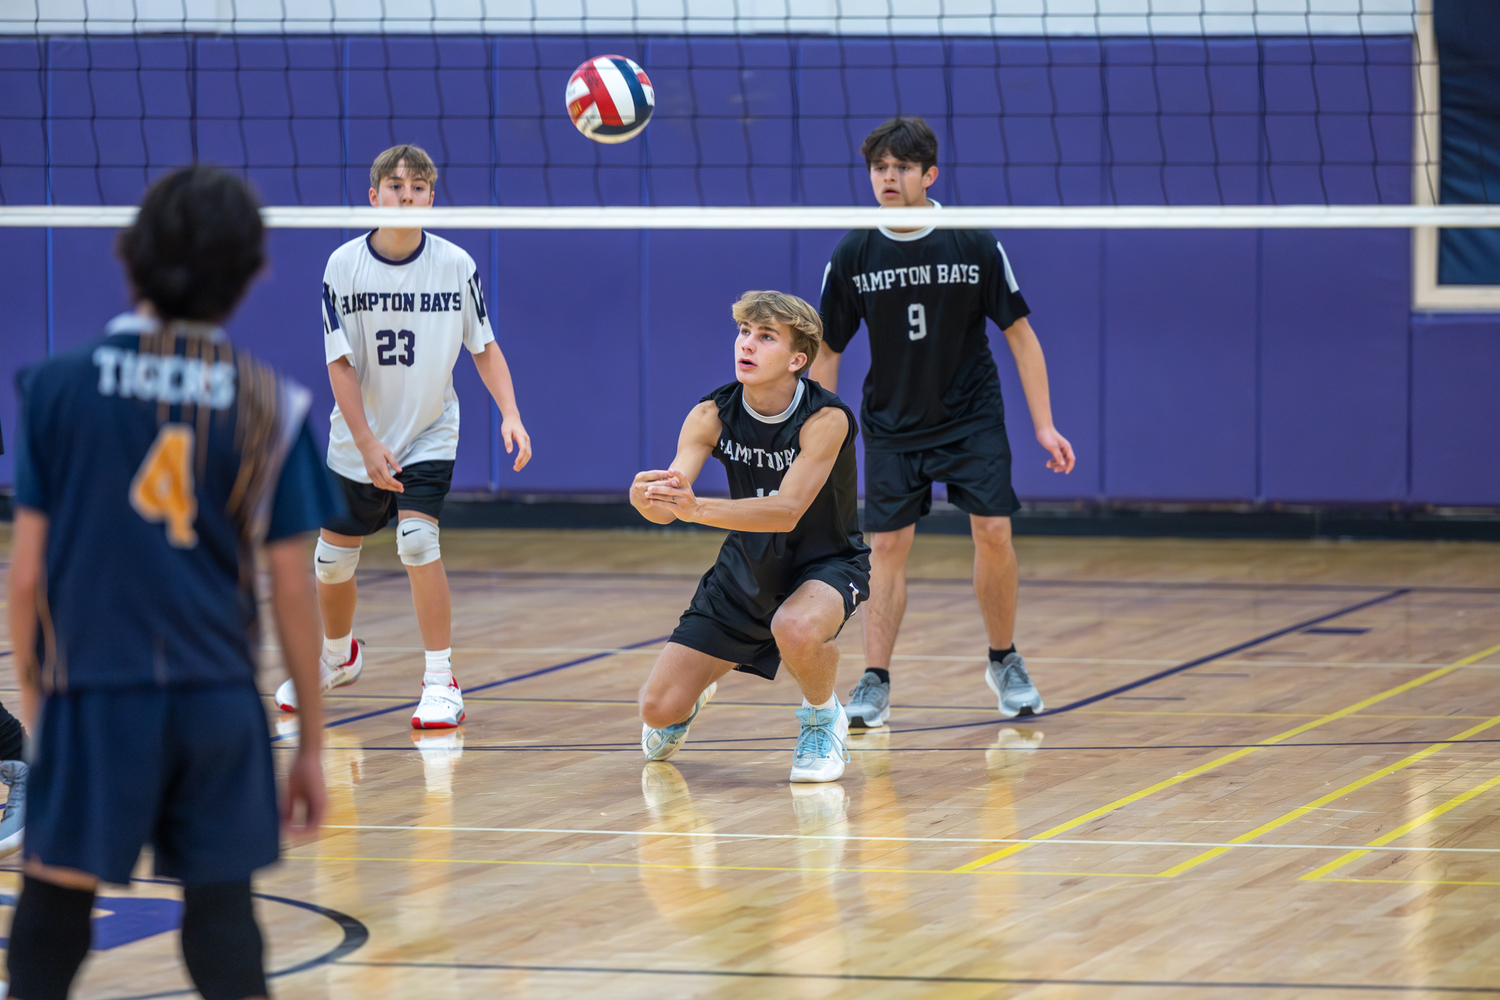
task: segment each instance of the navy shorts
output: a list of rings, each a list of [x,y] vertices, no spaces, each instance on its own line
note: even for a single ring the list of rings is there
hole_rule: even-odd
[[[770,627],[773,617],[759,617],[717,584],[714,575],[716,567],[705,573],[691,602],[671,636],[670,641],[735,664],[735,669],[773,680],[778,672],[781,656]],[[870,593],[868,562],[838,558],[811,564],[798,575],[789,592],[794,593],[805,581],[817,579],[831,585],[844,598],[844,624]]]
[[[191,884],[243,881],[279,856],[279,813],[266,715],[257,690],[249,683],[158,688],[94,689],[50,696],[44,701],[29,781],[24,854],[43,863],[88,872],[109,883],[128,884],[143,844],[154,847],[156,874]]]
[[[425,514],[439,521],[446,496],[450,490],[455,461],[450,460],[434,460],[411,463],[394,476],[404,487],[404,492],[399,493],[356,481],[331,472],[340,489],[348,508],[347,512],[324,524],[324,528],[338,534],[364,537],[383,529],[401,511],[408,510]]]
[[[864,449],[865,499],[862,529],[867,532],[890,532],[916,523],[931,510],[933,482],[945,482],[950,502],[964,512],[980,516],[1010,516],[1021,507],[1011,482],[1012,454],[1003,424],[981,429],[960,440],[921,451],[888,452]]]

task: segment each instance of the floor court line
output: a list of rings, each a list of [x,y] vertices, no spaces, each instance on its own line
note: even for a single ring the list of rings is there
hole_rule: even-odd
[[[1381,779],[1404,769],[1465,740],[1471,736],[1500,724],[1500,714],[1484,722],[1366,775],[1232,839],[1228,845],[1216,847],[1162,872],[1163,876],[1172,877],[1185,873],[1265,834],[1293,822]]]
[[[554,966],[519,964],[443,962],[344,959],[331,964],[361,967],[496,971],[753,979],[997,985],[1061,985],[1108,988],[1265,989],[1314,990],[1326,991],[1429,992],[1465,994],[1500,994],[1500,987],[1474,987],[1395,984],[1222,981],[1192,981],[956,976],[931,976],[876,974],[768,972],[704,969],[649,969],[625,967]]]
[[[324,824],[323,830],[430,833],[516,833],[520,834],[614,836],[634,837],[638,836],[712,839],[773,840],[934,844],[1007,843],[1044,843],[1080,846],[1172,847],[1200,847],[1241,846],[1211,842],[1175,842],[1054,838],[1048,841],[1037,841],[1021,838],[907,837],[852,835],[738,833],[690,831],[619,830],[555,828]],[[1251,849],[1286,850],[1354,850],[1422,853],[1426,852],[1500,854],[1500,848],[1454,848],[1410,847],[1291,844],[1243,844]]]
[[[1268,738],[1252,746],[1242,748],[1106,804],[1051,828],[1033,839],[1040,841],[1053,838],[1163,790],[1180,784],[1246,756],[1265,746],[1281,743],[1298,735],[1347,716],[1453,673],[1466,663],[1481,659],[1500,651],[1500,645],[1495,645],[1372,696],[1329,714]],[[959,867],[956,871],[974,870],[1029,848],[1033,844],[1016,844]]]
[[[1389,850],[1389,844],[1476,797],[1500,785],[1499,774],[1431,809],[1409,822],[1392,830],[1370,842],[1362,848],[1352,850],[1345,855],[1301,877],[1305,881],[1320,881],[1346,865],[1377,850]],[[1422,848],[1412,848],[1409,850],[1422,850]],[[1500,884],[1486,882],[1477,884]]]
[[[1370,599],[1278,629],[1216,652],[1161,671],[1070,703],[1062,707],[1041,712],[1026,718],[1042,718],[1063,714],[1124,693],[1204,664],[1218,660],[1317,624],[1372,607],[1411,593],[1410,588],[1399,588]],[[897,731],[917,731],[913,730],[892,730]]]
[[[849,753],[975,753],[1000,749],[1026,753],[1046,751],[1149,751],[1253,749],[1278,749],[1283,750],[1428,745],[1435,741],[1430,738],[1419,740],[1340,741],[1272,744],[1141,744],[1067,745],[1016,747],[998,747],[994,744],[946,747],[867,747],[845,745]],[[465,745],[461,749],[478,753],[497,752],[581,752],[612,753],[638,751],[639,747],[634,741],[613,743],[565,744]],[[785,749],[777,746],[741,747],[707,747],[690,745],[682,748],[681,753],[766,753]],[[368,751],[410,752],[421,748],[415,744],[390,746],[361,745],[360,749]],[[798,737],[788,736],[745,738],[745,742],[774,741],[793,742]],[[1466,746],[1500,743],[1500,737],[1465,741]],[[284,744],[276,749],[296,749],[296,744]],[[736,742],[728,739],[718,741],[706,740],[701,742]]]

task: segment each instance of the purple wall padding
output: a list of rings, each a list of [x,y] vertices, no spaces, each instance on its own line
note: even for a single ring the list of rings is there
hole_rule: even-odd
[[[1278,231],[1262,234],[1261,338],[1262,492],[1270,500],[1301,502],[1350,501],[1400,501],[1407,498],[1407,407],[1410,247],[1406,231]]]
[[[857,147],[862,136],[896,109],[928,117],[942,140],[936,198],[954,204],[1409,202],[1411,84],[1409,39],[901,39],[894,73],[891,40],[768,37],[582,38],[162,37],[0,41],[0,202],[135,203],[148,179],[194,156],[246,171],[269,204],[363,204],[370,157],[399,140],[427,145],[443,169],[438,198],[446,204],[870,204]],[[1001,232],[1048,357],[1055,419],[1080,456],[1069,478],[1046,471],[1004,337],[991,330],[1006,395],[1018,493],[1032,499],[1500,502],[1491,462],[1455,471],[1451,449],[1493,426],[1494,327],[1410,326],[1407,235],[1380,231],[1100,233]],[[469,360],[454,374],[464,413],[455,488],[512,492],[622,492],[637,469],[670,461],[683,415],[702,394],[732,377],[730,303],[747,288],[783,288],[815,302],[836,232],[444,232],[475,256],[536,451],[531,467],[515,474],[495,439],[493,410]],[[0,420],[13,420],[11,381],[18,366],[88,339],[127,301],[109,232],[69,231],[39,232],[0,231],[12,267],[11,328],[0,363]],[[315,420],[323,430],[331,403],[320,345],[316,290],[328,253],[352,233],[273,231],[270,267],[230,326],[233,336],[316,391]],[[560,95],[571,68],[600,50],[629,53],[649,69],[658,92],[657,116],[639,140],[613,147],[585,142],[563,116]],[[840,389],[856,402],[869,359],[862,335],[843,356]],[[1444,394],[1446,381],[1469,379],[1472,392]],[[711,465],[704,488],[723,487]]]
[[[1500,449],[1496,443],[1500,417],[1500,315],[1470,316],[1417,315],[1412,318],[1412,481],[1411,496],[1414,501],[1453,505],[1494,505],[1500,497]]]

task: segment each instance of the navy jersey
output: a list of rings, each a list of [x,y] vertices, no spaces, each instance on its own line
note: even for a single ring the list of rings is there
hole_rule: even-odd
[[[820,305],[826,345],[842,353],[863,321],[870,335],[871,365],[865,382],[861,416],[867,448],[883,451],[918,451],[959,440],[982,428],[1003,423],[1003,406],[998,375],[986,332],[986,316],[1004,330],[1029,313],[1002,248],[986,230],[928,230],[909,233],[863,230],[849,233],[838,245],[825,272]]]
[[[110,323],[105,337],[25,371],[18,379],[20,423],[16,430],[16,502],[48,517],[41,633],[44,690],[55,692],[95,688],[254,681],[258,647],[254,552],[259,543],[313,530],[340,509],[305,420],[311,394],[232,347],[220,330],[159,328],[153,321],[127,314]]]
[[[801,450],[800,433],[808,418],[825,407],[838,407],[848,418],[848,431],[829,476],[793,530],[785,533],[732,531],[723,544],[714,573],[771,610],[790,593],[790,587],[808,565],[832,558],[853,559],[868,567],[868,552],[858,525],[856,464],[854,444],[858,428],[853,414],[837,396],[804,377],[786,414],[768,418],[752,411],[744,402],[742,384],[728,383],[702,399],[716,405],[720,422],[719,440],[712,454],[725,465],[732,500],[776,494],[785,474]]]

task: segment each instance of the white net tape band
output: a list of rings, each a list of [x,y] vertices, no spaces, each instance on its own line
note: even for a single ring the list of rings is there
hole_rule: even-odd
[[[438,207],[420,210],[415,220],[411,210],[393,208],[273,206],[262,209],[269,228],[364,229],[415,223],[431,229],[774,229],[996,229],[1079,229],[1446,228],[1500,228],[1500,205],[1340,205],[1281,205],[1277,206],[1101,206],[954,207],[939,209],[889,209],[852,207]],[[0,206],[0,226],[38,228],[118,228],[130,225],[136,213],[135,206]]]

